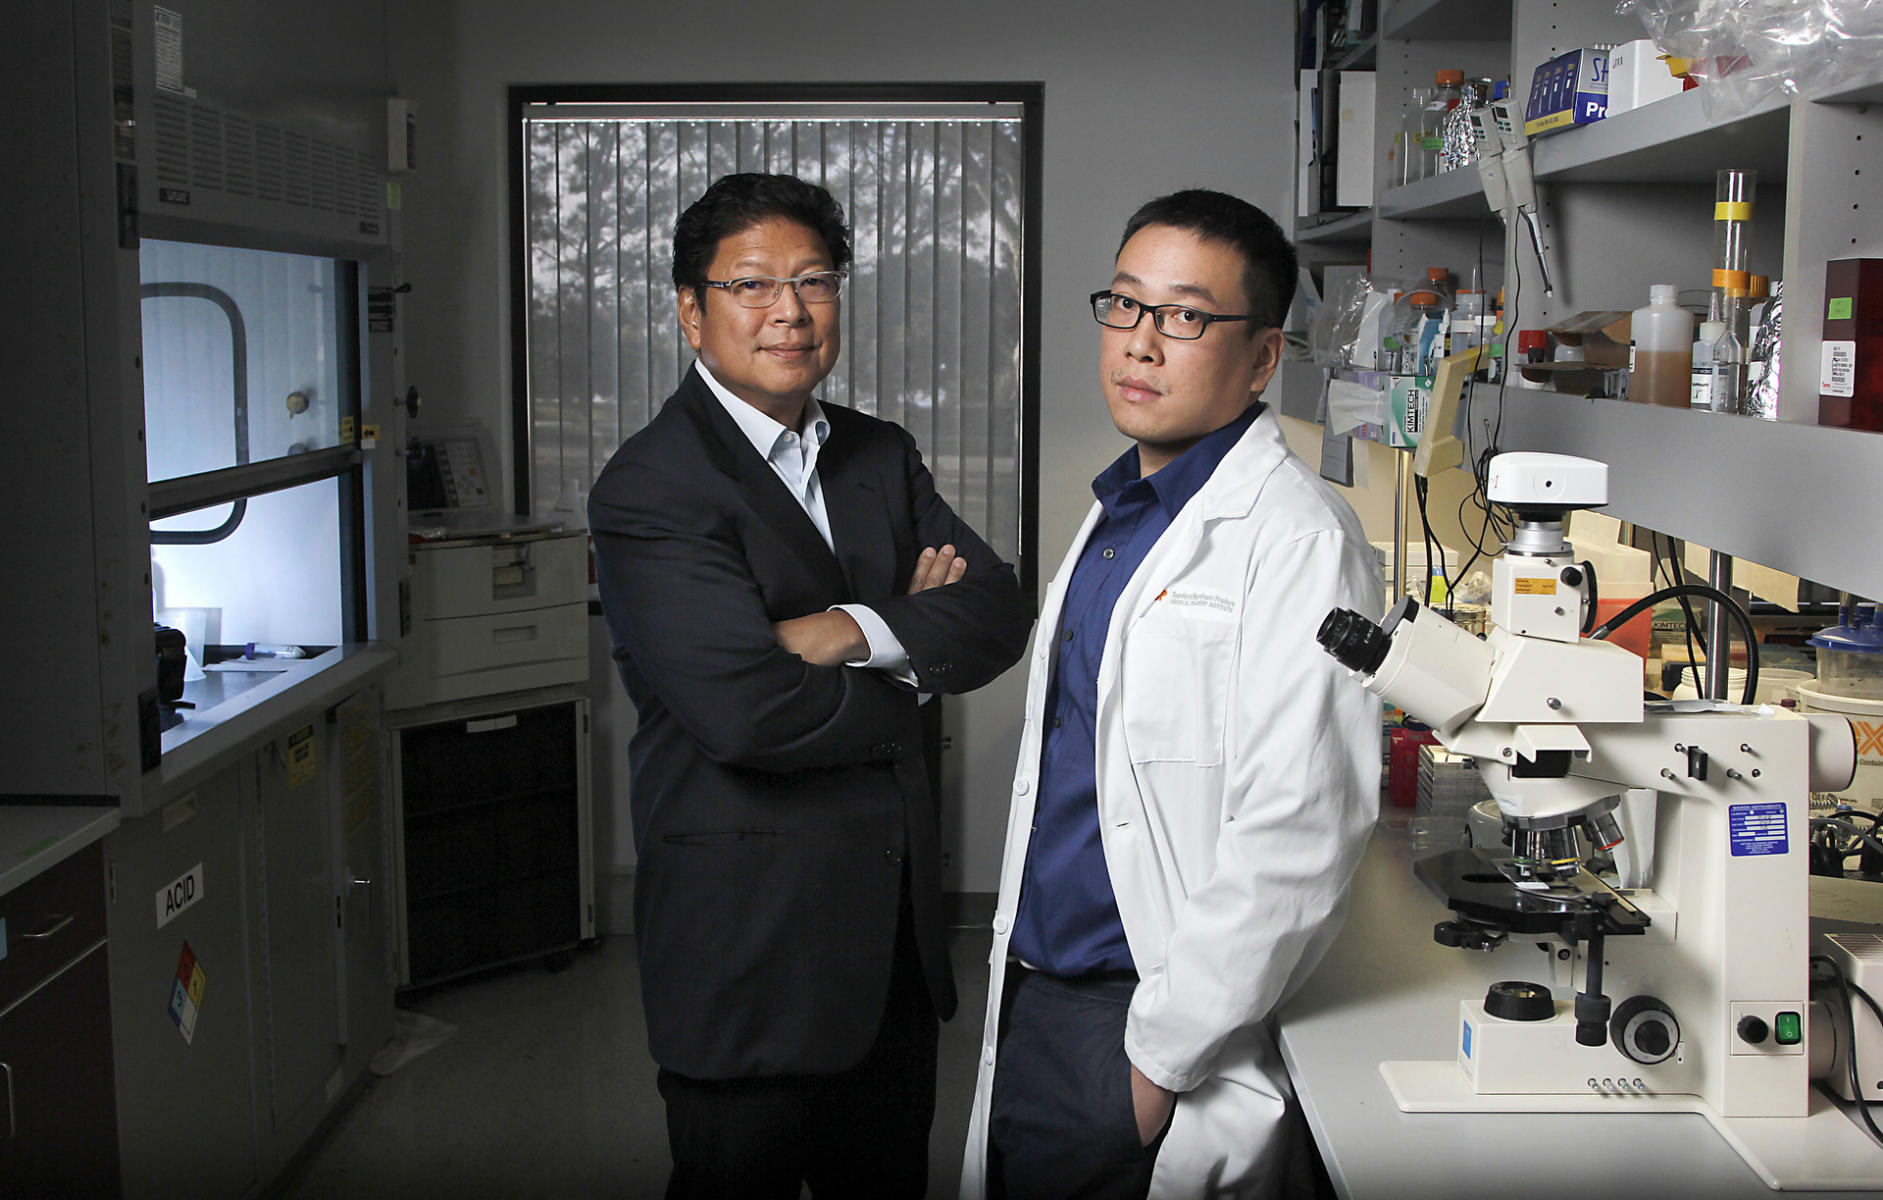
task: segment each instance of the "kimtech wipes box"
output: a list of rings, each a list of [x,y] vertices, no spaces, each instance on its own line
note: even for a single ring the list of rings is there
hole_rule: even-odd
[[[1608,51],[1600,49],[1583,49],[1562,54],[1539,67],[1535,73],[1525,111],[1525,133],[1532,137],[1562,129],[1595,122],[1606,117],[1608,94]]]

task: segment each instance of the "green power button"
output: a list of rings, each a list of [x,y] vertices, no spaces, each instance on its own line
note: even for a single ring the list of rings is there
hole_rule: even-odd
[[[1774,1020],[1774,1041],[1780,1045],[1796,1045],[1802,1041],[1803,1033],[1801,1016],[1798,1012],[1782,1011],[1776,1014]]]

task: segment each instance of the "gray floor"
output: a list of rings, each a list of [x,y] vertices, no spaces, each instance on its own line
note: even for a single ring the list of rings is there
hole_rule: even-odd
[[[402,1006],[457,1026],[457,1034],[384,1078],[373,1078],[282,1183],[282,1200],[376,1200],[380,1197],[445,1197],[449,1200],[576,1200],[593,1196],[629,1200],[661,1196],[670,1164],[653,1062],[647,1055],[632,940],[616,937],[578,955],[571,969],[554,975],[532,964],[402,999]],[[930,1197],[953,1200],[971,1098],[987,979],[988,931],[958,931],[952,947],[961,1011],[941,1032],[937,1114],[931,1140]]]

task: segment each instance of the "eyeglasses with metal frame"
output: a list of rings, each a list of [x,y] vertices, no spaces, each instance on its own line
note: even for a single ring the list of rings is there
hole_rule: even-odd
[[[723,281],[705,280],[705,286],[725,290],[736,305],[748,308],[767,308],[777,301],[786,285],[791,285],[800,303],[817,304],[833,302],[842,294],[844,275],[836,271],[819,271],[787,279],[762,276],[741,277]]]
[[[1180,340],[1194,340],[1201,337],[1210,325],[1217,322],[1247,321],[1257,319],[1248,314],[1234,315],[1212,313],[1189,306],[1178,304],[1145,305],[1134,298],[1105,290],[1092,293],[1090,300],[1094,317],[1102,325],[1112,329],[1127,330],[1136,328],[1146,312],[1150,313],[1155,327],[1160,334]]]

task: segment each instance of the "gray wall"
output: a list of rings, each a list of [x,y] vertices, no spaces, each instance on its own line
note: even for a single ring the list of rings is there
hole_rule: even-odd
[[[1281,0],[1193,6],[1187,23],[1123,0],[958,1],[944,5],[829,0],[813,6],[712,3],[661,5],[594,0],[428,0],[389,6],[393,75],[419,107],[420,169],[405,180],[408,374],[428,399],[421,421],[474,418],[491,430],[502,462],[509,462],[509,219],[506,89],[510,84],[819,80],[850,82],[1041,80],[1045,85],[1043,217],[1036,231],[1042,261],[1040,534],[1042,585],[1090,503],[1089,480],[1125,446],[1106,417],[1095,383],[1096,332],[1082,298],[1107,282],[1117,235],[1132,208],[1153,194],[1193,184],[1241,193],[1288,224],[1292,152],[1291,3]],[[950,777],[963,806],[956,819],[964,834],[947,883],[952,891],[994,889],[1024,681],[1019,670],[953,708]],[[597,766],[597,842],[604,872],[633,862],[625,810],[602,789],[622,790],[623,739],[602,733]],[[1105,98],[1118,87],[1139,98],[1121,114]]]

